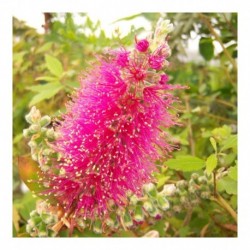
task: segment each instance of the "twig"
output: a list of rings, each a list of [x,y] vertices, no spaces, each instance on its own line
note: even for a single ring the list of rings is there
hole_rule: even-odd
[[[229,60],[232,64],[236,72],[237,70],[237,65],[235,61],[230,54],[224,45],[218,34],[216,32],[210,22],[210,20],[206,15],[199,13],[199,16],[208,28],[212,35],[214,35],[215,39],[218,41],[222,48],[225,54]]]

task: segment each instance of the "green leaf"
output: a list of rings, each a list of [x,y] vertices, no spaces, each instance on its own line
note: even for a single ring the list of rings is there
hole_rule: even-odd
[[[218,180],[217,187],[218,187],[218,191],[225,191],[229,194],[233,194],[236,195],[237,193],[237,182],[228,176],[223,177],[222,179]]]
[[[45,55],[46,66],[51,73],[56,76],[59,77],[61,76],[63,72],[63,68],[61,62],[56,58],[49,55]]]
[[[230,137],[223,142],[223,148],[222,146],[221,151],[228,150],[226,149],[232,148],[236,149],[237,147],[237,135],[231,135]]]
[[[49,86],[45,86],[43,89],[41,86],[42,90],[40,89],[39,93],[33,97],[29,104],[30,107],[46,99],[49,99],[58,93],[63,87],[62,85],[54,84],[50,83],[45,85],[50,85],[50,88],[47,87]],[[37,92],[37,87],[36,90]],[[35,91],[34,89],[33,91]]]
[[[234,180],[237,181],[237,167],[230,167],[229,170],[228,176]]]
[[[49,90],[52,90],[63,86],[59,83],[61,82],[50,82],[52,83],[44,84],[39,84],[27,87],[27,89],[32,91],[35,92],[41,92]]]
[[[217,151],[217,144],[214,138],[212,137],[210,137],[210,142],[213,147],[215,151],[216,153]]]
[[[48,42],[46,43],[37,49],[36,54],[45,52],[45,51],[49,50],[52,46],[53,43],[52,42]]]
[[[38,77],[34,80],[39,81],[54,82],[59,79],[57,77],[45,76],[40,76],[42,77]]]
[[[199,49],[200,53],[203,57],[204,59],[208,61],[212,59],[214,56],[214,49],[213,40],[210,38],[201,37],[199,43]]]
[[[169,168],[186,172],[194,171],[202,169],[205,165],[205,161],[199,158],[192,156],[186,155],[184,156],[177,156],[177,158],[175,159],[171,159],[165,162],[165,163]]]
[[[207,158],[206,163],[206,170],[209,175],[210,175],[215,168],[216,168],[217,164],[217,158],[216,154],[212,154]]]

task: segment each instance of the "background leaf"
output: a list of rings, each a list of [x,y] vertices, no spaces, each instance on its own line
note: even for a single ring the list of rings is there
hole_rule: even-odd
[[[46,65],[49,71],[54,75],[58,77],[60,77],[61,76],[63,72],[63,68],[61,62],[56,58],[50,55],[45,55],[45,57]]]
[[[200,53],[203,57],[204,59],[208,61],[212,59],[214,56],[214,49],[213,40],[211,38],[201,37],[199,43],[199,49]]]

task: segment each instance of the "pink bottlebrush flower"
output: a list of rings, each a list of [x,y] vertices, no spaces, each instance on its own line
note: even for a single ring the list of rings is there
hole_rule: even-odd
[[[159,83],[162,84],[166,84],[169,80],[169,76],[165,74],[161,74],[163,75],[160,75],[160,79]]]
[[[135,46],[138,51],[142,52],[146,52],[148,50],[149,44],[148,40],[144,39],[143,39],[139,41],[136,41],[136,46]]]
[[[72,213],[76,216],[82,216],[91,218],[109,213],[109,201],[113,202],[118,206],[126,206],[126,192],[131,192],[140,196],[142,192],[142,185],[153,180],[151,173],[156,170],[155,161],[166,157],[173,148],[167,141],[167,135],[161,128],[168,128],[177,124],[175,115],[170,110],[176,99],[171,92],[173,89],[182,87],[167,84],[168,76],[161,71],[156,71],[163,67],[165,58],[167,45],[165,41],[154,52],[140,53],[150,48],[144,39],[136,43],[136,49],[129,51],[123,50],[113,51],[99,59],[89,72],[87,72],[80,77],[81,86],[72,97],[72,101],[67,104],[67,111],[57,129],[59,136],[55,143],[54,147],[62,156],[59,163],[54,165],[58,172],[49,173],[49,189],[45,192],[53,194],[58,201],[68,214]]]

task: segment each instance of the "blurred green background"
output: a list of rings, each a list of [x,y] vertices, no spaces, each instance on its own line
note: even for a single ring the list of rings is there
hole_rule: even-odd
[[[91,61],[95,60],[95,55],[106,49],[119,47],[120,45],[133,46],[135,35],[142,36],[155,27],[156,23],[160,17],[170,19],[174,25],[174,29],[169,38],[169,44],[172,49],[172,54],[170,58],[171,65],[167,72],[170,77],[170,83],[188,85],[188,90],[177,92],[183,103],[182,108],[179,112],[183,126],[170,131],[177,143],[181,146],[181,150],[174,153],[175,158],[179,155],[192,155],[205,160],[214,152],[209,140],[212,135],[223,146],[223,141],[233,134],[237,134],[237,13],[141,13],[127,17],[123,17],[115,22],[118,28],[120,23],[128,23],[130,31],[125,35],[117,29],[110,36],[102,28],[101,22],[92,21],[87,14],[68,14],[44,13],[44,33],[38,33],[36,29],[28,26],[24,22],[13,17],[13,197],[14,201],[13,212],[14,227],[15,235],[21,236],[25,234],[24,226],[29,217],[29,212],[34,209],[36,199],[31,196],[30,192],[26,192],[20,180],[17,168],[18,157],[29,153],[27,142],[22,136],[22,132],[27,126],[24,116],[28,113],[31,106],[35,105],[42,113],[54,117],[65,110],[65,103],[69,98],[70,93],[79,86],[78,77],[79,73],[91,65]],[[228,237],[237,235],[233,221],[227,213],[215,204],[210,202],[206,202],[197,208],[187,223],[183,226],[182,222],[186,214],[181,214],[168,221],[174,230],[167,233],[163,229],[163,221],[156,226],[161,236],[201,236]],[[233,209],[237,211],[237,178],[226,178],[218,189]],[[190,178],[190,172],[180,171],[173,168],[157,176],[161,184],[159,188],[165,183],[184,178]],[[220,161],[220,166],[226,170],[232,167],[236,167],[237,149],[234,145],[229,147]],[[143,20],[152,28],[137,27],[130,25],[139,18]]]

